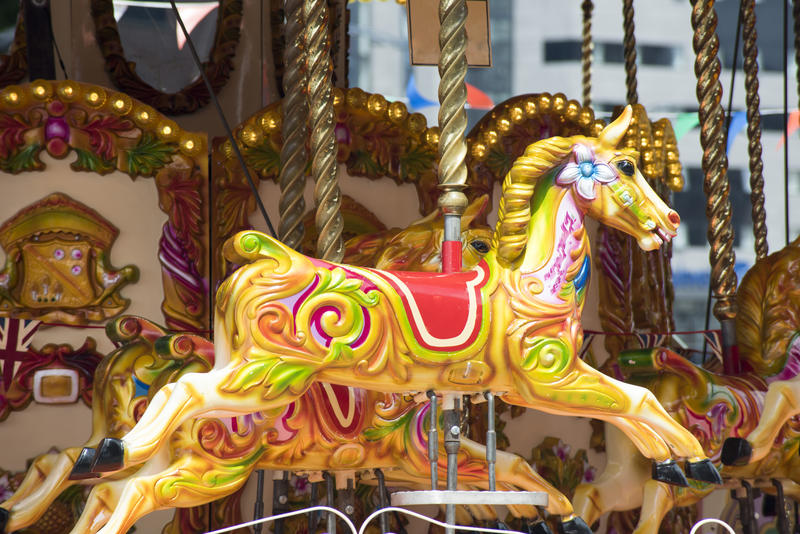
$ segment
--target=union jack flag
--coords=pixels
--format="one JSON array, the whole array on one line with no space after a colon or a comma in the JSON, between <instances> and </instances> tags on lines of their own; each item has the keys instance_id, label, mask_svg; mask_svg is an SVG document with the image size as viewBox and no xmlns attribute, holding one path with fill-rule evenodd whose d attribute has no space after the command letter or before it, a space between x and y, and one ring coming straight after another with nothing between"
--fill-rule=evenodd
<instances>
[{"instance_id":1,"label":"union jack flag","mask_svg":"<svg viewBox=\"0 0 800 534\"><path fill-rule=\"evenodd\" d=\"M4 317L0 317L0 362L3 362L2 369L2 385L3 391L7 391L13 378L15 369L15 362L21 362L27 357L32 339L41 322L35 320L19 319Z\"/></svg>"}]
</instances>

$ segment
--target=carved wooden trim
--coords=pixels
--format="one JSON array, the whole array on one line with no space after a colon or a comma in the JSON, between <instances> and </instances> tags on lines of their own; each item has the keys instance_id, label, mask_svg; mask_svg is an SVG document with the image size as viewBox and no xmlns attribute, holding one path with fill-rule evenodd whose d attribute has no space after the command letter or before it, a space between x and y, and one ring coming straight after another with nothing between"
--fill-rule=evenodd
<instances>
[{"instance_id":1,"label":"carved wooden trim","mask_svg":"<svg viewBox=\"0 0 800 534\"><path fill-rule=\"evenodd\" d=\"M39 80L22 86L9 86L0 92L0 171L16 174L45 168L40 156L43 151L58 159L73 153L78 155L71 169L105 174L117 170L134 177L152 177L158 192L159 207L169 217L159 242L159 259L161 263L164 294L162 309L169 327L178 330L203 330L208 328L208 240L206 207L208 203L206 135L183 131L177 124L150 107L134 100L126 94L69 80L57 82Z\"/></svg>"},{"instance_id":2,"label":"carved wooden trim","mask_svg":"<svg viewBox=\"0 0 800 534\"><path fill-rule=\"evenodd\" d=\"M91 12L95 25L96 37L105 61L105 67L115 86L124 92L164 113L172 115L192 113L210 102L210 95L200 75L177 93L166 93L153 87L139 77L135 69L135 64L126 59L114 13L112 0L91 0ZM227 82L233 69L233 61L240 37L242 16L242 0L220 0L215 38L208 60L203 65L205 74L208 78L215 93L218 93Z\"/></svg>"},{"instance_id":3,"label":"carved wooden trim","mask_svg":"<svg viewBox=\"0 0 800 534\"><path fill-rule=\"evenodd\" d=\"M13 41L8 54L0 55L0 88L19 82L26 76L28 71L27 60L26 34L22 7L20 6Z\"/></svg>"}]
</instances>

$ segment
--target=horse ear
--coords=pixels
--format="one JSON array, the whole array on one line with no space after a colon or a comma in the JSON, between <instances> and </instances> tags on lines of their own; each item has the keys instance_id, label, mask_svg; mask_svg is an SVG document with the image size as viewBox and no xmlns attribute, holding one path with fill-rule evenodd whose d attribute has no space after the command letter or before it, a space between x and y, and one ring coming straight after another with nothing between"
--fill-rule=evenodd
<instances>
[{"instance_id":1,"label":"horse ear","mask_svg":"<svg viewBox=\"0 0 800 534\"><path fill-rule=\"evenodd\" d=\"M469 204L461 218L461 231L465 231L471 224L475 218L482 214L488 204L488 195L484 194L476 198L473 202Z\"/></svg>"},{"instance_id":2,"label":"horse ear","mask_svg":"<svg viewBox=\"0 0 800 534\"><path fill-rule=\"evenodd\" d=\"M619 117L603 129L599 136L599 139L602 144L610 148L615 148L622 139L629 128L633 116L632 105L626 105Z\"/></svg>"}]
</instances>

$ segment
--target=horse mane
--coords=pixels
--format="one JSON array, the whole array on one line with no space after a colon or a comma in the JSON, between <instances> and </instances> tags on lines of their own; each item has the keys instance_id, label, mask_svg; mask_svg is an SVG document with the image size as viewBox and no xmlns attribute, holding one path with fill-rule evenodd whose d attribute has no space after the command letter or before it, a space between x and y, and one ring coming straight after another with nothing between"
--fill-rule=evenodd
<instances>
[{"instance_id":1,"label":"horse mane","mask_svg":"<svg viewBox=\"0 0 800 534\"><path fill-rule=\"evenodd\" d=\"M744 276L737 292L737 300L738 310L736 318L737 341L742 359L748 362L756 372L763 376L771 376L781 371L786 362L787 352L794 337L800 329L800 287L796 284L800 274L800 237L786 247L758 261Z\"/></svg>"},{"instance_id":2,"label":"horse mane","mask_svg":"<svg viewBox=\"0 0 800 534\"><path fill-rule=\"evenodd\" d=\"M502 194L499 206L498 220L492 241L492 247L496 252L499 261L510 264L517 260L524 252L527 242L527 229L531 215L531 201L537 181L554 167L562 162L571 151L574 144L580 142L591 142L589 137L581 136L553 137L541 140L528 146L523 155L517 158L503 181Z\"/></svg>"}]
</instances>

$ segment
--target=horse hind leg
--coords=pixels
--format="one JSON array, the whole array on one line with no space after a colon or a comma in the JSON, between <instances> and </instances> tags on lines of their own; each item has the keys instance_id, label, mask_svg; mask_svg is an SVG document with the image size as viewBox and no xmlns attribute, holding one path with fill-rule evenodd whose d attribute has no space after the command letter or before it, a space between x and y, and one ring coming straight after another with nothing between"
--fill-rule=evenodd
<instances>
[{"instance_id":1,"label":"horse hind leg","mask_svg":"<svg viewBox=\"0 0 800 534\"><path fill-rule=\"evenodd\" d=\"M66 479L80 448L69 448L59 453L49 453L38 457L34 460L20 486L14 494L6 501L1 506L7 513L5 524L0 518L0 532L11 532L22 529L34 523L44 514L51 503L57 498L59 494L73 484Z\"/></svg>"},{"instance_id":2,"label":"horse hind leg","mask_svg":"<svg viewBox=\"0 0 800 534\"><path fill-rule=\"evenodd\" d=\"M199 417L214 412L215 416L239 415L268 410L289 404L301 396L304 391L293 393L287 391L273 399L264 399L264 384L244 385L235 393L221 391L221 385L231 382L239 368L232 366L201 373L191 373L184 375L177 381L162 387L153 399L140 420L129 433L121 439L105 438L98 447L92 472L111 472L146 461L158 450L180 425L189 419Z\"/></svg>"},{"instance_id":3,"label":"horse hind leg","mask_svg":"<svg viewBox=\"0 0 800 534\"><path fill-rule=\"evenodd\" d=\"M723 464L741 466L763 459L771 450L775 439L786 421L800 411L800 379L794 379L774 382L770 384L764 400L762 413L758 425L745 439L738 437L729 438L724 442L721 457Z\"/></svg>"}]
</instances>

